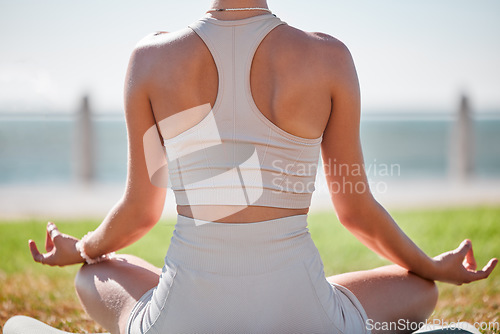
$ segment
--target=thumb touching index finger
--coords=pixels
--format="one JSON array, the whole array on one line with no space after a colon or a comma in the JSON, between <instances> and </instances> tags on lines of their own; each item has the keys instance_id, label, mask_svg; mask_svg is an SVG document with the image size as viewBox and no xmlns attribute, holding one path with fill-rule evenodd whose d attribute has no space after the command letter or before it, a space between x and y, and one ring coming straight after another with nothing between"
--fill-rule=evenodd
<instances>
[{"instance_id":1,"label":"thumb touching index finger","mask_svg":"<svg viewBox=\"0 0 500 334\"><path fill-rule=\"evenodd\" d=\"M461 255L464 259L465 258L471 247L471 242L469 239L465 239L459 246L455 251L456 253Z\"/></svg>"},{"instance_id":2,"label":"thumb touching index finger","mask_svg":"<svg viewBox=\"0 0 500 334\"><path fill-rule=\"evenodd\" d=\"M477 264L473 253L473 249L472 246L471 246L465 256L465 258L463 262L464 267L469 270L476 270L477 268Z\"/></svg>"}]
</instances>

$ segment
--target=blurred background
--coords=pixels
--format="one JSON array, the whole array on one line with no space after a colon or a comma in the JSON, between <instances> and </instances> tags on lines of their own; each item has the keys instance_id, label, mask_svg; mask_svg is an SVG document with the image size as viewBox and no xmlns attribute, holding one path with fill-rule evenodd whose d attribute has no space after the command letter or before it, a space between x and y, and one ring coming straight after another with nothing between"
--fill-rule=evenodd
<instances>
[{"instance_id":1,"label":"blurred background","mask_svg":"<svg viewBox=\"0 0 500 334\"><path fill-rule=\"evenodd\" d=\"M268 0L270 9L285 22L303 30L325 32L342 40L350 49L357 67L362 93L362 117L361 132L366 164L373 192L382 204L389 207L457 206L500 203L500 2L493 0L473 2L463 0L419 1L320 1ZM35 217L49 220L61 217L103 217L121 196L125 185L127 156L126 133L123 111L123 85L128 59L136 43L150 32L182 29L203 15L209 6L209 1L142 1L108 0L68 1L0 0L0 219ZM319 172L312 210L332 208L323 175ZM164 215L175 216L175 199L169 190Z\"/></svg>"}]
</instances>

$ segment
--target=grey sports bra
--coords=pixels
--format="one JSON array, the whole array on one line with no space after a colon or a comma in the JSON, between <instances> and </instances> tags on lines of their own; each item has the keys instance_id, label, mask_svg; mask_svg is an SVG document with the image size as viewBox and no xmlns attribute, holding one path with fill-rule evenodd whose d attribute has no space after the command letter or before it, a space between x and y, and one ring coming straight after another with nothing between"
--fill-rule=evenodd
<instances>
[{"instance_id":1,"label":"grey sports bra","mask_svg":"<svg viewBox=\"0 0 500 334\"><path fill-rule=\"evenodd\" d=\"M277 26L285 23L271 13L239 20L229 21L219 20L206 16L188 26L204 41L212 55L218 71L219 80L218 93L213 109L208 103L182 112L188 117L190 113L206 115L197 124L172 138L163 138L168 161L169 177L178 205L250 205L289 208L309 208L314 186L322 137L311 139L299 137L285 131L274 124L259 111L252 97L250 87L250 70L254 54L259 44L270 31Z\"/></svg>"}]
</instances>

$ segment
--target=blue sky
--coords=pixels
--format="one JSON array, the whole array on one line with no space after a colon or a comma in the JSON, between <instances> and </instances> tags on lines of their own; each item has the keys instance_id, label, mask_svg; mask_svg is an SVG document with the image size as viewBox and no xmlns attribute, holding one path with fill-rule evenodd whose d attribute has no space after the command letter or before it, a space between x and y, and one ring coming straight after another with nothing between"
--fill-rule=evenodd
<instances>
[{"instance_id":1,"label":"blue sky","mask_svg":"<svg viewBox=\"0 0 500 334\"><path fill-rule=\"evenodd\" d=\"M320 1L268 0L269 5L273 12L288 24L304 30L325 32L342 40L350 49L356 64L361 85L363 110L368 111L430 111L434 110L451 111L457 106L459 94L463 91L469 93L475 110L500 109L500 1L431 0L405 1L398 0ZM123 82L129 56L135 44L148 33L159 30L173 31L182 28L203 15L211 2L207 0L159 1L99 0L76 1L50 0L22 0L10 1L0 0L0 111L16 112L29 111L72 111L77 107L79 97L86 92L90 93L95 111L122 111Z\"/></svg>"}]
</instances>

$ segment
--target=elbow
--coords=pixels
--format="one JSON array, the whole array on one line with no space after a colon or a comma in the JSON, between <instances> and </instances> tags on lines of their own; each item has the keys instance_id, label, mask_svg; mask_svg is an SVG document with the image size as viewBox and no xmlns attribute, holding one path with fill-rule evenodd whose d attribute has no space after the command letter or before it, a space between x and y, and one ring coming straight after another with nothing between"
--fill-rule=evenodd
<instances>
[{"instance_id":1,"label":"elbow","mask_svg":"<svg viewBox=\"0 0 500 334\"><path fill-rule=\"evenodd\" d=\"M368 232L373 227L373 223L379 213L379 204L372 198L367 197L360 201L351 201L336 206L336 214L340 223L350 231L354 230Z\"/></svg>"},{"instance_id":2,"label":"elbow","mask_svg":"<svg viewBox=\"0 0 500 334\"><path fill-rule=\"evenodd\" d=\"M130 220L127 224L126 230L129 235L135 239L139 239L146 234L155 226L159 219L157 216L156 216L139 211L137 211L130 214Z\"/></svg>"},{"instance_id":3,"label":"elbow","mask_svg":"<svg viewBox=\"0 0 500 334\"><path fill-rule=\"evenodd\" d=\"M153 227L160 219L161 218L162 210L158 208L152 207L143 207L136 210L136 217L138 217L139 225L144 228L149 229Z\"/></svg>"},{"instance_id":4,"label":"elbow","mask_svg":"<svg viewBox=\"0 0 500 334\"><path fill-rule=\"evenodd\" d=\"M152 228L159 220L161 216L161 213L157 215L149 214L145 214L140 217L141 224L140 225L145 228L148 229Z\"/></svg>"},{"instance_id":5,"label":"elbow","mask_svg":"<svg viewBox=\"0 0 500 334\"><path fill-rule=\"evenodd\" d=\"M346 228L350 231L359 230L363 225L364 218L361 216L359 212L345 213L345 212L341 214L337 213L337 217L340 223Z\"/></svg>"},{"instance_id":6,"label":"elbow","mask_svg":"<svg viewBox=\"0 0 500 334\"><path fill-rule=\"evenodd\" d=\"M338 219L343 226L352 234L357 238L363 240L370 239L376 235L375 227L372 221L369 216L364 216L360 213L346 214L345 213L341 215L337 214Z\"/></svg>"},{"instance_id":7,"label":"elbow","mask_svg":"<svg viewBox=\"0 0 500 334\"><path fill-rule=\"evenodd\" d=\"M128 225L134 229L147 230L151 229L160 219L162 214L163 208L150 202L149 203L145 203L141 201L134 201L129 199L127 200L123 200L121 204L127 213L128 218L129 217L130 221Z\"/></svg>"},{"instance_id":8,"label":"elbow","mask_svg":"<svg viewBox=\"0 0 500 334\"><path fill-rule=\"evenodd\" d=\"M337 212L337 218L342 225L347 228L351 226L355 226L357 221L359 221L360 220L356 217L358 216L353 214L341 213Z\"/></svg>"}]
</instances>

